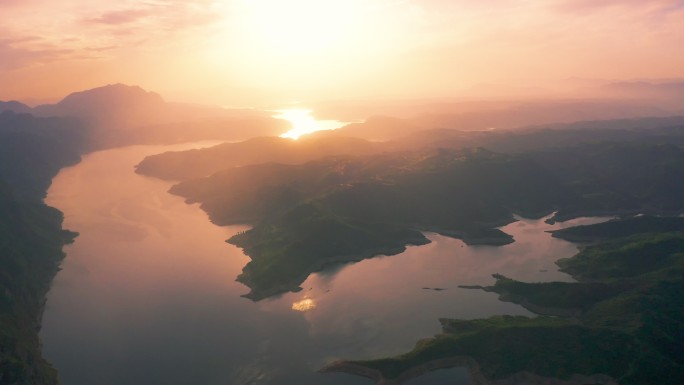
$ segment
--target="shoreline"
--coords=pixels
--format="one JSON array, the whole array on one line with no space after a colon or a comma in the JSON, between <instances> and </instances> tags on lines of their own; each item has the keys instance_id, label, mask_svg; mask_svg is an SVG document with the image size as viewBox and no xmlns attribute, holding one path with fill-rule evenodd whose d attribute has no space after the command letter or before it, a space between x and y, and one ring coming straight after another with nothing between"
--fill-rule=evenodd
<instances>
[{"instance_id":1,"label":"shoreline","mask_svg":"<svg viewBox=\"0 0 684 385\"><path fill-rule=\"evenodd\" d=\"M544 316L548 316L568 318L576 318L582 315L582 310L578 308L560 308L546 307L533 304L523 297L515 295L506 291L498 291L494 290L494 286L466 285L457 285L458 288L470 290L480 290L498 294L498 300L502 302L507 302L516 304L537 315Z\"/></svg>"},{"instance_id":2,"label":"shoreline","mask_svg":"<svg viewBox=\"0 0 684 385\"><path fill-rule=\"evenodd\" d=\"M466 356L456 356L430 361L413 367L402 373L395 379L391 379L385 378L379 370L369 368L351 361L335 361L321 368L318 372L323 373L330 373L334 372L343 373L365 377L375 381L377 385L400 385L407 381L432 371L443 369L449 369L459 367L463 367L467 368L473 380L473 385L485 385L489 384L482 374L479 366L475 360Z\"/></svg>"},{"instance_id":3,"label":"shoreline","mask_svg":"<svg viewBox=\"0 0 684 385\"><path fill-rule=\"evenodd\" d=\"M255 302L274 296L285 294L289 292L298 292L303 290L300 286L311 274L322 271L329 266L342 264L359 262L366 259L370 259L381 256L390 256L402 253L407 250L407 246L420 246L429 244L431 241L425 237L421 238L416 237L409 239L400 247L375 248L361 253L331 258L316 263L310 266L307 273L298 276L289 282L281 284L268 290L256 290L250 286L250 281L244 278L244 271L235 280L250 288L250 292L240 296L250 299ZM245 253L250 259L254 259L249 254ZM240 248L242 249L244 254L244 248Z\"/></svg>"},{"instance_id":4,"label":"shoreline","mask_svg":"<svg viewBox=\"0 0 684 385\"><path fill-rule=\"evenodd\" d=\"M525 371L521 371L503 379L489 380L484 376L477 361L467 356L456 356L430 361L410 368L400 374L397 378L391 379L385 378L379 370L369 368L351 361L335 361L318 370L319 373L342 373L364 377L374 381L378 385L401 385L410 380L432 371L462 367L468 370L473 385L585 385L589 384L596 385L618 385L618 382L609 376L601 374L586 375L574 374L567 380L541 376Z\"/></svg>"}]
</instances>

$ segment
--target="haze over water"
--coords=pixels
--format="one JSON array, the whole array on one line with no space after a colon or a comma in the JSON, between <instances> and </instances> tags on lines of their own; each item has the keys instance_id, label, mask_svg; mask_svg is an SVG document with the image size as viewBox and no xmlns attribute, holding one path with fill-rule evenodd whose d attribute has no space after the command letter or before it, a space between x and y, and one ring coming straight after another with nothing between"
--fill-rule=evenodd
<instances>
[{"instance_id":1,"label":"haze over water","mask_svg":"<svg viewBox=\"0 0 684 385\"><path fill-rule=\"evenodd\" d=\"M171 183L134 174L133 167L147 155L202 145L192 144L180 146L135 146L87 154L79 165L62 170L53 182L46 202L65 212L65 228L81 233L74 244L66 247L67 256L49 294L42 330L45 356L59 370L63 385L281 384L369 384L368 380L345 375L322 375L313 373L327 362L340 358L372 358L401 353L411 348L416 341L439 332L438 317L450 317L470 319L500 314L531 314L520 306L498 301L495 294L474 290L457 289L457 285L492 284L492 272L528 281L571 280L567 275L558 272L552 261L575 254L575 245L553 238L543 230L560 227L547 225L541 220L523 220L502 228L518 241L503 247L482 246L468 247L461 241L429 233L432 244L409 248L403 254L339 266L312 276L302 284L303 291L255 303L239 296L249 290L234 280L249 259L225 240L246 226L219 227L211 224L197 205L186 205L181 198L166 193ZM458 383L467 383L463 369L444 372ZM439 376L427 377L411 385L441 383ZM572 224L596 222L585 218ZM424 290L425 286L445 291Z\"/></svg>"}]
</instances>

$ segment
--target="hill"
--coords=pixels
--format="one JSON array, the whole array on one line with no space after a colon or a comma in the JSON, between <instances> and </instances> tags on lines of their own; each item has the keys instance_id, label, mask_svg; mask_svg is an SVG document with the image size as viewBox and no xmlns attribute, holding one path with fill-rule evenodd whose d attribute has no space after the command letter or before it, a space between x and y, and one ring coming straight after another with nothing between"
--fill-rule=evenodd
<instances>
[{"instance_id":1,"label":"hill","mask_svg":"<svg viewBox=\"0 0 684 385\"><path fill-rule=\"evenodd\" d=\"M380 145L360 139L323 136L306 136L297 140L275 137L259 137L236 143L225 143L206 149L163 153L147 157L136 166L136 172L164 179L179 180L203 177L228 168L246 165L272 162L284 164L299 164L329 156L352 155L367 155L380 151Z\"/></svg>"},{"instance_id":2,"label":"hill","mask_svg":"<svg viewBox=\"0 0 684 385\"><path fill-rule=\"evenodd\" d=\"M259 299L278 292L277 288L294 288L310 273L338 260L357 260L373 253L399 252L405 244L415 244L421 230L461 238L467 243L505 244L512 242L511 237L494 228L513 220L513 214L537 218L555 211L554 220L596 215L679 213L684 210L684 203L679 199L684 193L684 182L672 175L684 175L684 148L667 144L603 143L544 150L514 155L499 154L483 149L436 149L355 157L332 157L297 165L266 163L231 168L203 178L181 182L171 189L172 193L185 197L188 202L199 202L212 221L220 225L247 223L254 225L252 229L229 240L244 249L252 259L238 279L252 287L251 299ZM366 247L341 247L351 239ZM361 233L373 236L374 242L360 239ZM362 231L355 234L343 229Z\"/></svg>"},{"instance_id":3,"label":"hill","mask_svg":"<svg viewBox=\"0 0 684 385\"><path fill-rule=\"evenodd\" d=\"M46 294L64 256L61 246L72 241L76 234L62 230L62 214L56 209L46 206L42 201L53 178L61 168L78 162L83 149L83 128L74 119L60 118L36 118L31 115L3 112L0 117L0 381L4 384L22 384L53 385L58 383L56 371L42 358L38 334Z\"/></svg>"},{"instance_id":4,"label":"hill","mask_svg":"<svg viewBox=\"0 0 684 385\"><path fill-rule=\"evenodd\" d=\"M213 139L220 140L242 140L256 136L271 135L278 135L286 131L289 126L286 122L271 118L267 112L258 113L250 110L228 109L165 102L160 95L153 92L146 91L139 87L120 84L115 84L72 93L55 104L41 105L31 110L32 114L41 117L68 117L80 120L82 125L88 128L87 143L90 150L135 144L164 144Z\"/></svg>"},{"instance_id":5,"label":"hill","mask_svg":"<svg viewBox=\"0 0 684 385\"><path fill-rule=\"evenodd\" d=\"M32 111L31 107L17 101L0 101L0 113L5 112L3 111L8 111L16 113L31 113Z\"/></svg>"},{"instance_id":6,"label":"hill","mask_svg":"<svg viewBox=\"0 0 684 385\"><path fill-rule=\"evenodd\" d=\"M555 147L564 147L586 143L607 141L616 142L662 143L684 145L684 117L669 117L665 118L648 118L608 121L596 121L523 128L517 130L463 131L448 129L437 129L417 131L388 142L373 142L362 139L347 137L343 135L348 130L320 132L304 136L296 141L273 137L261 137L234 143L226 143L207 149L164 153L147 157L136 167L138 173L165 179L177 180L203 177L230 167L273 162L287 164L299 164L328 156L355 156L419 150L429 148L435 149L444 148L460 149L481 147L498 152L514 154ZM363 130L364 124L358 124L359 130Z\"/></svg>"},{"instance_id":7,"label":"hill","mask_svg":"<svg viewBox=\"0 0 684 385\"><path fill-rule=\"evenodd\" d=\"M578 383L619 384L680 384L684 379L684 308L681 304L681 292L684 288L683 270L684 266L684 235L677 233L644 234L616 239L588 247L573 257L557 263L581 282L573 283L527 283L515 281L498 275L496 285L483 289L499 293L500 299L521 304L534 312L544 314L555 313L555 317L497 317L481 320L441 320L443 333L422 341L409 353L393 358L364 361L338 362L323 370L353 373L370 373L381 379L403 379L419 368L446 362L453 366L465 362L475 374L486 381L525 378L552 383L553 379L569 380L573 377L584 379ZM469 357L453 363L450 357Z\"/></svg>"}]
</instances>

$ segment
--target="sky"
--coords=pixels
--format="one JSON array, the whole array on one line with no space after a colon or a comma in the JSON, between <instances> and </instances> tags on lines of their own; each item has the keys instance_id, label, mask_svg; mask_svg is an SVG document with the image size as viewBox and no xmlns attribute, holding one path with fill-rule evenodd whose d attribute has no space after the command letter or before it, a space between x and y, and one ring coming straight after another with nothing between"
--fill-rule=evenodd
<instances>
[{"instance_id":1,"label":"sky","mask_svg":"<svg viewBox=\"0 0 684 385\"><path fill-rule=\"evenodd\" d=\"M0 0L0 100L53 101L71 92L114 83L137 85L160 93L168 100L241 106L292 101L381 98L445 97L485 84L500 84L536 88L565 82L569 79L684 79L684 0L191 0L117 0Z\"/></svg>"}]
</instances>

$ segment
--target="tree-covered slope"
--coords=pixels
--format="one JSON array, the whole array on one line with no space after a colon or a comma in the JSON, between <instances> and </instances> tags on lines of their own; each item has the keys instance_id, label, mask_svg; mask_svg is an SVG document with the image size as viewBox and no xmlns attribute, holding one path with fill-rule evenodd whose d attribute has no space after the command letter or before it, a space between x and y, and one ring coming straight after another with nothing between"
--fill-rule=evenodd
<instances>
[{"instance_id":1,"label":"tree-covered slope","mask_svg":"<svg viewBox=\"0 0 684 385\"><path fill-rule=\"evenodd\" d=\"M63 257L62 246L73 238L74 234L61 230L62 216L60 212L41 203L18 201L9 189L3 182L0 186L0 267L0 347L0 379L3 384L57 384L56 371L42 358L38 336L45 295Z\"/></svg>"},{"instance_id":2,"label":"tree-covered slope","mask_svg":"<svg viewBox=\"0 0 684 385\"><path fill-rule=\"evenodd\" d=\"M573 311L556 318L497 317L474 321L441 320L444 333L418 343L412 352L393 358L351 363L380 371L387 378L397 378L414 367L436 360L457 356L469 356L476 360L483 375L490 379L502 379L524 371L547 377L567 379L574 374L590 375L601 374L608 375L622 384L681 384L684 380L684 280L684 234L680 232L654 234L649 232L589 246L573 257L559 261L559 265L581 281L574 283L523 283L498 275L496 285L483 289L499 293L502 300L519 303L531 310L539 312L549 309L558 313L558 309ZM345 366L339 363L332 367L344 370Z\"/></svg>"},{"instance_id":3,"label":"tree-covered slope","mask_svg":"<svg viewBox=\"0 0 684 385\"><path fill-rule=\"evenodd\" d=\"M331 262L344 258L351 259L402 251L405 245L426 242L418 231L432 231L462 238L469 243L507 244L512 241L511 237L494 228L513 220L513 212L529 216L541 216L555 209L554 200L571 199L555 179L538 166L527 160L494 153L481 149L467 150L437 150L356 158L329 158L301 165L261 164L230 169L202 179L183 182L173 187L171 192L184 196L191 202L200 202L216 224L253 223L254 228L229 240L244 249L253 260L239 278L255 292L276 294L278 288L295 288L312 272ZM251 293L250 297L259 299L264 296ZM267 266L281 266L277 269L267 270ZM270 279L255 279L262 274Z\"/></svg>"},{"instance_id":4,"label":"tree-covered slope","mask_svg":"<svg viewBox=\"0 0 684 385\"><path fill-rule=\"evenodd\" d=\"M483 149L433 149L354 157L332 157L296 165L266 163L231 168L203 178L183 182L171 188L173 193L186 197L189 202L199 202L216 224L250 223L254 228L230 241L244 248L249 256L262 262L252 264L241 274L241 280L257 292L274 293L276 287L295 287L314 269L343 256L348 257L350 250L335 246L349 242L344 231L331 231L325 236L309 237L311 219L323 217L340 228L349 225L368 230L370 226L387 226L400 229L396 234L404 234L410 231L432 231L461 238L468 243L507 244L513 239L495 228L513 220L513 214L536 218L557 210L556 218L567 219L587 215L612 215L628 213L670 213L684 211L684 178L673 178L684 173L684 149L669 144L602 143L551 149L516 155L499 154ZM273 287L267 288L269 280L252 280L249 276L261 274L259 267L275 263L262 264L264 257L290 266L277 279L271 274ZM315 216L292 215L296 207L314 208ZM402 237L398 236L394 240L384 238L385 248L395 250ZM384 248L374 243L366 251L358 250L352 254L361 255ZM326 249L319 239L329 239ZM288 285L282 285L282 279L290 280Z\"/></svg>"},{"instance_id":5,"label":"tree-covered slope","mask_svg":"<svg viewBox=\"0 0 684 385\"><path fill-rule=\"evenodd\" d=\"M83 140L81 127L75 120L62 118L35 118L31 115L7 113L0 114L0 383L15 385L53 385L58 382L56 371L42 358L38 334L45 298L53 278L63 257L62 246L72 240L75 234L62 230L62 214L57 210L46 205L42 201L53 178L61 168L79 162Z\"/></svg>"}]
</instances>

